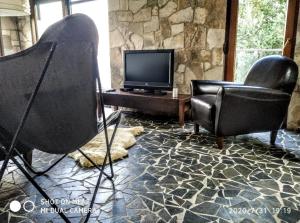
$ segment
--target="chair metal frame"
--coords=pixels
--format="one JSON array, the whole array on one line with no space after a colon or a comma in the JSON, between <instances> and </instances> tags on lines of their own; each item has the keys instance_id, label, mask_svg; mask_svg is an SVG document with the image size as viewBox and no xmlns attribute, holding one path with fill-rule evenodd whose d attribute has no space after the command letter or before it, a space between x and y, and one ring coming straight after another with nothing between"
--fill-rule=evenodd
<instances>
[{"instance_id":1,"label":"chair metal frame","mask_svg":"<svg viewBox=\"0 0 300 223\"><path fill-rule=\"evenodd\" d=\"M67 156L67 154L65 154L61 157L49 167L44 170L40 171L35 170L22 156L20 152L15 148L19 135L23 128L31 109L31 108L45 76L56 47L57 43L56 42L52 42L46 61L39 79L37 83L23 112L22 117L16 131L15 132L9 147L6 148L5 146L0 147L1 152L5 153L5 158L1 167L0 172L0 183L1 183L4 173L10 159L16 165L25 176L32 184L41 194L46 200L51 201L51 199L43 189L39 185L34 179L35 176L43 175L57 165L61 160ZM121 117L121 112L117 112L116 115L107 122L105 115L104 105L103 100L103 96L101 92L101 86L97 64L95 60L94 62L96 77L96 83L94 83L98 85L99 92L98 97L98 106L100 106L98 114L102 116L102 125L98 125L98 133L104 131L106 147L107 151L102 166L100 167L92 160L79 148L77 150L99 170L100 172L95 188L89 207L88 212L83 222L87 223L90 217L92 208L99 188L102 177L104 175L113 183L113 177L114 175L110 150L119 124ZM53 202L49 202L54 209L61 217L66 223L72 223L68 218L57 205ZM107 129L108 125L115 125L111 137L109 141ZM110 175L104 172L105 166L108 158L110 169ZM15 158L15 154L23 162L24 166ZM93 53L94 59L96 58L96 53L94 49ZM31 175L30 172L34 174L34 176Z\"/></svg>"}]
</instances>

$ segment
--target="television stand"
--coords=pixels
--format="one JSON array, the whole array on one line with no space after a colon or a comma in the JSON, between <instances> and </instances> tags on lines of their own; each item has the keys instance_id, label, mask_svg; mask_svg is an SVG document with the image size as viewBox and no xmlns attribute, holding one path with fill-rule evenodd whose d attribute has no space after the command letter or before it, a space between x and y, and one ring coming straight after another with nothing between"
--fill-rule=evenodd
<instances>
[{"instance_id":1,"label":"television stand","mask_svg":"<svg viewBox=\"0 0 300 223\"><path fill-rule=\"evenodd\" d=\"M128 92L135 94L150 95L166 95L167 93L167 92L159 90L148 90L144 89L140 90L134 89L133 90Z\"/></svg>"},{"instance_id":2,"label":"television stand","mask_svg":"<svg viewBox=\"0 0 300 223\"><path fill-rule=\"evenodd\" d=\"M118 90L111 92L103 92L103 96L104 104L107 105L115 106L116 110L119 107L123 107L136 109L144 113L154 115L158 115L177 116L179 120L179 123L182 127L184 124L184 118L185 114L190 108L190 95L179 94L177 98L173 98L172 94L168 93L164 95L153 95L137 94L130 92L126 92Z\"/></svg>"}]
</instances>

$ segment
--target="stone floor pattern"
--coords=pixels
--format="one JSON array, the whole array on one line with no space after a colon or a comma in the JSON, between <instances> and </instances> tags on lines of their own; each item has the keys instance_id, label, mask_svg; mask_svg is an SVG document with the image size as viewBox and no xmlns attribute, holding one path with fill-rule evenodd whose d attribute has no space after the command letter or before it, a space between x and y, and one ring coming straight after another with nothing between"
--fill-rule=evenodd
<instances>
[{"instance_id":1,"label":"stone floor pattern","mask_svg":"<svg viewBox=\"0 0 300 223\"><path fill-rule=\"evenodd\" d=\"M122 126L132 126L143 125L146 133L139 137L136 145L130 149L128 157L114 163L114 185L108 180L103 180L96 201L94 210L90 222L194 222L295 222L300 221L300 159L300 135L295 133L281 131L277 140L277 146L272 148L268 145L269 134L265 133L226 138L225 144L226 149L222 150L217 149L214 143L214 137L203 130L197 135L193 135L193 124L187 124L184 129L179 127L176 122L156 119L135 114L127 114L122 117ZM79 222L86 213L76 213L78 209L86 207L90 198L99 172L94 169L81 169L71 158L66 158L46 176L36 178L37 182L43 187L52 198L58 199L58 204L66 210L71 222ZM0 222L21 222L25 223L34 222L63 222L56 213L52 213L42 197L13 164L10 164L0 191ZM13 200L18 200L23 204L27 201L34 201L36 208L31 212L26 212L23 208L17 213L9 212L9 203ZM55 160L57 156L34 151L34 166L44 167Z\"/></svg>"}]
</instances>

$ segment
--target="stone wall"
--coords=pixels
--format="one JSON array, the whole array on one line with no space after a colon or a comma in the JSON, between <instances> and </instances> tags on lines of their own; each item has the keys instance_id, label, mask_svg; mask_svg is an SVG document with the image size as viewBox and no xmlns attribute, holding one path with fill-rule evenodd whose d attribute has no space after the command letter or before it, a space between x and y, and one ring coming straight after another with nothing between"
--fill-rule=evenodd
<instances>
[{"instance_id":1,"label":"stone wall","mask_svg":"<svg viewBox=\"0 0 300 223\"><path fill-rule=\"evenodd\" d=\"M18 17L18 23L20 36L21 48L23 50L33 45L33 42L31 28L30 17L28 16L24 16L22 17Z\"/></svg>"},{"instance_id":2,"label":"stone wall","mask_svg":"<svg viewBox=\"0 0 300 223\"><path fill-rule=\"evenodd\" d=\"M16 21L14 17L0 17L1 22L2 34L3 45L4 55L7 55L20 51L20 46L17 28Z\"/></svg>"},{"instance_id":3,"label":"stone wall","mask_svg":"<svg viewBox=\"0 0 300 223\"><path fill-rule=\"evenodd\" d=\"M292 98L289 109L288 120L288 128L293 130L298 129L299 131L300 127L300 73L298 77L298 82L294 92ZM296 43L295 52L295 56L294 58L299 67L299 71L300 69L300 17L299 15L298 21L297 32Z\"/></svg>"},{"instance_id":4,"label":"stone wall","mask_svg":"<svg viewBox=\"0 0 300 223\"><path fill-rule=\"evenodd\" d=\"M195 79L214 79L219 80L223 79L223 56L222 49L224 40L226 11L226 0L109 0L109 17L110 39L111 66L112 74L112 86L117 89L123 85L123 77L124 73L122 59L122 54L123 50L132 49L160 49L175 48L175 71L174 82L179 88L179 93L189 93L189 88L190 80Z\"/></svg>"},{"instance_id":5,"label":"stone wall","mask_svg":"<svg viewBox=\"0 0 300 223\"><path fill-rule=\"evenodd\" d=\"M27 48L31 46L32 44L32 40L30 22L30 18L31 17L28 16L24 17L1 17L2 38L3 40L4 55L7 55L15 53Z\"/></svg>"}]
</instances>

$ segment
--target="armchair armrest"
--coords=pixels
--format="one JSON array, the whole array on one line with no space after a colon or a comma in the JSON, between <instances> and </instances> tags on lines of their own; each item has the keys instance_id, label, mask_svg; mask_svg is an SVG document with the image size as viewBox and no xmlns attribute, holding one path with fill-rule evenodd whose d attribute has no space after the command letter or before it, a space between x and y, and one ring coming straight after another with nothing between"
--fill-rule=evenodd
<instances>
[{"instance_id":1,"label":"armchair armrest","mask_svg":"<svg viewBox=\"0 0 300 223\"><path fill-rule=\"evenodd\" d=\"M216 101L216 115L215 130L217 135L224 136L244 134L255 132L259 132L277 130L280 128L286 115L290 99L290 95L279 90L275 90L267 88L247 86L234 86L222 86L219 90Z\"/></svg>"},{"instance_id":2,"label":"armchair armrest","mask_svg":"<svg viewBox=\"0 0 300 223\"><path fill-rule=\"evenodd\" d=\"M289 100L291 95L280 90L268 88L251 86L243 85L238 86L228 85L229 86L224 86L222 87L222 91L223 97L228 95L232 97L242 97L246 98L250 100L266 101ZM220 93L222 92L218 92L218 96Z\"/></svg>"},{"instance_id":3,"label":"armchair armrest","mask_svg":"<svg viewBox=\"0 0 300 223\"><path fill-rule=\"evenodd\" d=\"M243 85L238 83L225 81L206 80L191 80L191 85L190 83L192 97L193 96L201 94L217 94L219 90L220 87L228 85L234 85L239 86Z\"/></svg>"}]
</instances>

